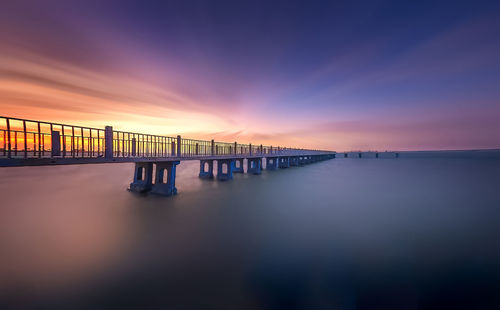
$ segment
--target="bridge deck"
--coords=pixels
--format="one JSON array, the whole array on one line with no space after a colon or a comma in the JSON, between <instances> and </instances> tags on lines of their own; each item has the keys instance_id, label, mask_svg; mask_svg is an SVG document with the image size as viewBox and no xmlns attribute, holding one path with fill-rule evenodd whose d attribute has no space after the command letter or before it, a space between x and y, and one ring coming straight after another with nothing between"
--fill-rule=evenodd
<instances>
[{"instance_id":1,"label":"bridge deck","mask_svg":"<svg viewBox=\"0 0 500 310\"><path fill-rule=\"evenodd\" d=\"M217 155L211 156L207 155L199 156L164 157L123 157L107 158L103 157L95 158L9 158L11 159L4 158L0 158L0 167L31 166L63 165L86 164L124 163L149 162L167 162L176 161L199 160L213 160L230 159L253 158L282 157L299 156L306 156L311 154L304 153L302 154L295 154L291 155L281 154L267 154L245 155ZM331 152L329 153L316 153L313 155L321 155L332 154Z\"/></svg>"}]
</instances>

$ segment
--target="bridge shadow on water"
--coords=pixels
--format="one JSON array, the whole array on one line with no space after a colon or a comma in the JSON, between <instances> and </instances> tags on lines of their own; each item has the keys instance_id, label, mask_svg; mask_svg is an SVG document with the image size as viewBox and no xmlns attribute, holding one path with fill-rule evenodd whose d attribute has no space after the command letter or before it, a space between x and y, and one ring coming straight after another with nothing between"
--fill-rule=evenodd
<instances>
[{"instance_id":1,"label":"bridge shadow on water","mask_svg":"<svg viewBox=\"0 0 500 310\"><path fill-rule=\"evenodd\" d=\"M498 245L500 210L500 159L350 159L346 158L272 171L263 171L261 175L235 174L232 181L201 180L197 176L200 166L195 162L182 162L178 167L177 183L178 195L170 197L137 194L126 191L131 179L132 164L114 164L0 169L0 194L2 198L0 222L0 308L103 309L116 308L155 309L160 308L183 309L451 309L468 308L497 309L500 304L500 250Z\"/></svg>"}]
</instances>

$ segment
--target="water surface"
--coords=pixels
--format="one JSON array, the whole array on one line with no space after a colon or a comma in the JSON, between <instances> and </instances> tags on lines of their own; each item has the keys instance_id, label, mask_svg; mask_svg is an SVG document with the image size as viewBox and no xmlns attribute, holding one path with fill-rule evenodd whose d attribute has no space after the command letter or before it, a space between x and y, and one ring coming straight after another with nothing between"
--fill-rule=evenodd
<instances>
[{"instance_id":1,"label":"water surface","mask_svg":"<svg viewBox=\"0 0 500 310\"><path fill-rule=\"evenodd\" d=\"M397 159L335 159L300 167L264 172L260 175L234 174L234 180L227 182L201 180L197 177L199 162L184 162L178 166L177 197L165 197L135 194L127 191L133 172L133 164L110 164L40 167L0 168L0 307L100 308L119 307L154 308L168 306L175 308L259 309L263 308L354 309L402 309L482 306L493 309L500 305L498 290L500 286L500 158L401 158Z\"/></svg>"}]
</instances>

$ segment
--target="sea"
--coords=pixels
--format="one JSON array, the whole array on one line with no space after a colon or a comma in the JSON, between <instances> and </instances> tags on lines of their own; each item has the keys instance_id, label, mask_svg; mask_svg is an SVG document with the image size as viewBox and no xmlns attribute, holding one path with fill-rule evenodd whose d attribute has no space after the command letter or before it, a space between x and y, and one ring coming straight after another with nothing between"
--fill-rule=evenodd
<instances>
[{"instance_id":1,"label":"sea","mask_svg":"<svg viewBox=\"0 0 500 310\"><path fill-rule=\"evenodd\" d=\"M199 179L199 161L183 161L177 168L177 195L169 197L133 193L127 190L133 176L134 165L129 163L0 168L0 309L465 309L500 309L500 155L474 156L468 153L423 154L418 153L402 153L399 158L338 158L303 166L271 171L263 170L261 175L234 174L233 180L224 182Z\"/></svg>"}]
</instances>

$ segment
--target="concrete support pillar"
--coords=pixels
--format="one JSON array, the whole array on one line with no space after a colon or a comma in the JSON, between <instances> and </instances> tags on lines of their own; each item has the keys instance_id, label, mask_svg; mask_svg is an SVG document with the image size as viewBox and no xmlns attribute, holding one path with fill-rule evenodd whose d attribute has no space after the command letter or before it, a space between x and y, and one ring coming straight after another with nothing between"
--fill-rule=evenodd
<instances>
[{"instance_id":1,"label":"concrete support pillar","mask_svg":"<svg viewBox=\"0 0 500 310\"><path fill-rule=\"evenodd\" d=\"M306 164L305 160L305 156L299 156L298 158L298 162L299 166L304 166Z\"/></svg>"},{"instance_id":2,"label":"concrete support pillar","mask_svg":"<svg viewBox=\"0 0 500 310\"><path fill-rule=\"evenodd\" d=\"M106 126L105 129L105 157L106 159L110 159L113 158L113 130L111 126Z\"/></svg>"},{"instance_id":3,"label":"concrete support pillar","mask_svg":"<svg viewBox=\"0 0 500 310\"><path fill-rule=\"evenodd\" d=\"M156 171L155 182L152 186L151 193L159 195L168 196L177 194L177 190L175 186L176 171L176 167L181 161L169 161L165 162L156 162Z\"/></svg>"},{"instance_id":4,"label":"concrete support pillar","mask_svg":"<svg viewBox=\"0 0 500 310\"><path fill-rule=\"evenodd\" d=\"M299 159L299 164L302 165L310 164L311 163L310 158L310 156L309 155L305 155L304 157L303 155L301 159Z\"/></svg>"},{"instance_id":5,"label":"concrete support pillar","mask_svg":"<svg viewBox=\"0 0 500 310\"><path fill-rule=\"evenodd\" d=\"M290 166L299 166L299 157L297 156L294 156L290 157L289 164L290 162Z\"/></svg>"},{"instance_id":6,"label":"concrete support pillar","mask_svg":"<svg viewBox=\"0 0 500 310\"><path fill-rule=\"evenodd\" d=\"M233 161L233 173L244 173L244 159L242 158L238 158Z\"/></svg>"},{"instance_id":7,"label":"concrete support pillar","mask_svg":"<svg viewBox=\"0 0 500 310\"><path fill-rule=\"evenodd\" d=\"M213 160L200 160L200 170L199 177L205 179L213 179L214 176L213 171Z\"/></svg>"},{"instance_id":8,"label":"concrete support pillar","mask_svg":"<svg viewBox=\"0 0 500 310\"><path fill-rule=\"evenodd\" d=\"M290 167L289 158L288 156L282 156L280 157L279 158L279 168L286 168Z\"/></svg>"},{"instance_id":9,"label":"concrete support pillar","mask_svg":"<svg viewBox=\"0 0 500 310\"><path fill-rule=\"evenodd\" d=\"M149 162L137 162L135 165L135 169L133 182L130 185L130 191L137 192L149 192L152 188L153 163Z\"/></svg>"},{"instance_id":10,"label":"concrete support pillar","mask_svg":"<svg viewBox=\"0 0 500 310\"><path fill-rule=\"evenodd\" d=\"M278 168L278 157L266 157L266 170L277 170Z\"/></svg>"},{"instance_id":11,"label":"concrete support pillar","mask_svg":"<svg viewBox=\"0 0 500 310\"><path fill-rule=\"evenodd\" d=\"M247 161L247 173L255 174L256 175L261 174L262 166L262 159L260 158L248 158Z\"/></svg>"},{"instance_id":12,"label":"concrete support pillar","mask_svg":"<svg viewBox=\"0 0 500 310\"><path fill-rule=\"evenodd\" d=\"M233 177L233 170L234 162L233 164L234 159L217 159L217 180L222 181L231 180Z\"/></svg>"}]
</instances>

